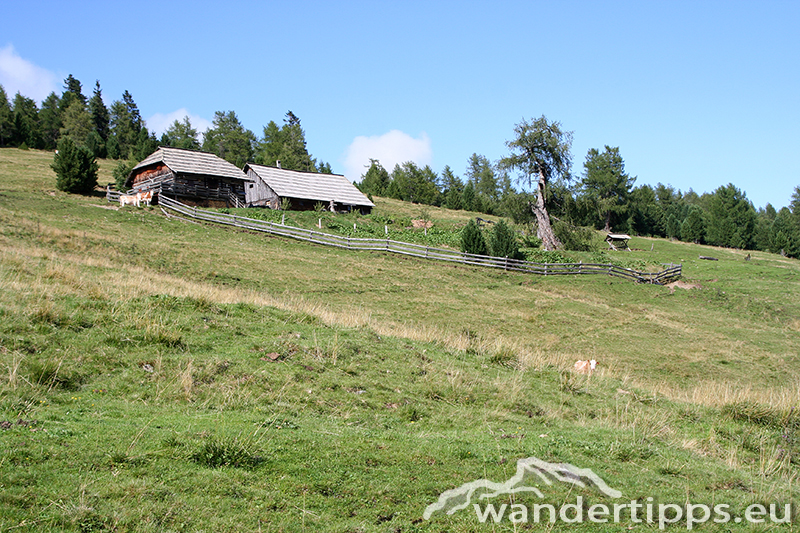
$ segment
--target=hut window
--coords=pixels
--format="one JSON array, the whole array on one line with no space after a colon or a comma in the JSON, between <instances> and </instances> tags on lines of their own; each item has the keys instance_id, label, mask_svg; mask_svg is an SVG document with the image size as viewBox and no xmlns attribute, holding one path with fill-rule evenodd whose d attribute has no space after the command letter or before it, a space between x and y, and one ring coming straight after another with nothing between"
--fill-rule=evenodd
<instances>
[{"instance_id":1,"label":"hut window","mask_svg":"<svg viewBox=\"0 0 800 533\"><path fill-rule=\"evenodd\" d=\"M210 188L215 189L219 187L219 183L218 180L214 179L207 179L207 187Z\"/></svg>"},{"instance_id":2,"label":"hut window","mask_svg":"<svg viewBox=\"0 0 800 533\"><path fill-rule=\"evenodd\" d=\"M251 189L255 186L253 184L249 184L249 188Z\"/></svg>"}]
</instances>

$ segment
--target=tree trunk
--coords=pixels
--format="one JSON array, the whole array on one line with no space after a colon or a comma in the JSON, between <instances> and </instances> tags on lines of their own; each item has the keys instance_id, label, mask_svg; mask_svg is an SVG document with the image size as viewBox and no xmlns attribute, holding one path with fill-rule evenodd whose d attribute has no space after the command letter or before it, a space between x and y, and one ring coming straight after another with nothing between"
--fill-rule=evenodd
<instances>
[{"instance_id":1,"label":"tree trunk","mask_svg":"<svg viewBox=\"0 0 800 533\"><path fill-rule=\"evenodd\" d=\"M537 237L541 239L545 250L552 251L562 248L562 243L558 240L553 231L547 211L545 203L545 180L544 176L540 171L538 185L538 194L536 204L531 206L533 213L536 217L538 226Z\"/></svg>"},{"instance_id":2,"label":"tree trunk","mask_svg":"<svg viewBox=\"0 0 800 533\"><path fill-rule=\"evenodd\" d=\"M611 232L610 219L610 210L606 212L606 218L605 223L604 232L609 233Z\"/></svg>"}]
</instances>

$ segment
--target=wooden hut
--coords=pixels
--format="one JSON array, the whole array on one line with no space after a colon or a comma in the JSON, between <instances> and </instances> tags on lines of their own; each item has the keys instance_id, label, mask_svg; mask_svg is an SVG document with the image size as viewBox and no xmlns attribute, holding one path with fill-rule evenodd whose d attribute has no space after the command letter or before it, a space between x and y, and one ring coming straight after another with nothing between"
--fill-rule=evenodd
<instances>
[{"instance_id":1,"label":"wooden hut","mask_svg":"<svg viewBox=\"0 0 800 533\"><path fill-rule=\"evenodd\" d=\"M157 194L161 193L187 204L211 207L244 207L246 188L249 180L246 174L239 168L211 153L168 147L161 147L133 168L126 181L126 186L138 192L152 190Z\"/></svg>"},{"instance_id":2,"label":"wooden hut","mask_svg":"<svg viewBox=\"0 0 800 533\"><path fill-rule=\"evenodd\" d=\"M248 179L245 191L247 205L268 207L275 209L279 208L284 200L288 200L291 210L311 210L321 203L325 208L336 212L357 210L364 214L369 214L375 205L343 175L303 172L248 163L243 167Z\"/></svg>"}]
</instances>

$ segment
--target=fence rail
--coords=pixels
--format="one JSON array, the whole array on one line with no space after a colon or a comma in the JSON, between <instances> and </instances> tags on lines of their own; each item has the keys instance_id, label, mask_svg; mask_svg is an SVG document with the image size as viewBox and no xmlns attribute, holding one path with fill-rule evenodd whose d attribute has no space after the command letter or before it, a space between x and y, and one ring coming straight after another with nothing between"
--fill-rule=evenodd
<instances>
[{"instance_id":1,"label":"fence rail","mask_svg":"<svg viewBox=\"0 0 800 533\"><path fill-rule=\"evenodd\" d=\"M644 283L663 284L680 277L682 273L682 265L672 265L668 268L659 272L642 272L609 264L577 263L538 263L507 258L468 254L451 250L395 241L388 238L380 239L345 237L244 217L187 206L162 194L158 199L159 205L166 209L165 213L169 216L170 211L192 219L276 235L319 244L352 250L373 251L382 251L433 260L452 262L466 265L477 266L544 275L578 275L601 274L625 278Z\"/></svg>"}]
</instances>

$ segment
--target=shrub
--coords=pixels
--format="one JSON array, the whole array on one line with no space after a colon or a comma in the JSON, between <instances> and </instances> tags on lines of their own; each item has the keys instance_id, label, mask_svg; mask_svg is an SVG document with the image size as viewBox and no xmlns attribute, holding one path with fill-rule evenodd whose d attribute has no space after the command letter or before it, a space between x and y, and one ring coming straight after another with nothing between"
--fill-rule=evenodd
<instances>
[{"instance_id":1,"label":"shrub","mask_svg":"<svg viewBox=\"0 0 800 533\"><path fill-rule=\"evenodd\" d=\"M590 228L575 226L570 225L557 219L553 225L553 229L556 236L563 244L565 250L574 251L592 251L597 247L593 243L595 232Z\"/></svg>"},{"instance_id":2,"label":"shrub","mask_svg":"<svg viewBox=\"0 0 800 533\"><path fill-rule=\"evenodd\" d=\"M59 190L71 193L88 194L92 192L97 185L98 165L92 153L84 147L78 146L67 136L59 141L52 168L57 175L56 186Z\"/></svg>"},{"instance_id":3,"label":"shrub","mask_svg":"<svg viewBox=\"0 0 800 533\"><path fill-rule=\"evenodd\" d=\"M519 249L519 245L517 241L515 233L504 220L501 220L495 224L490 237L491 253L497 257L507 257L513 259L522 259L523 257Z\"/></svg>"},{"instance_id":4,"label":"shrub","mask_svg":"<svg viewBox=\"0 0 800 533\"><path fill-rule=\"evenodd\" d=\"M465 253L480 255L488 255L487 246L483 235L475 220L471 219L462 231L461 238L461 251Z\"/></svg>"}]
</instances>

